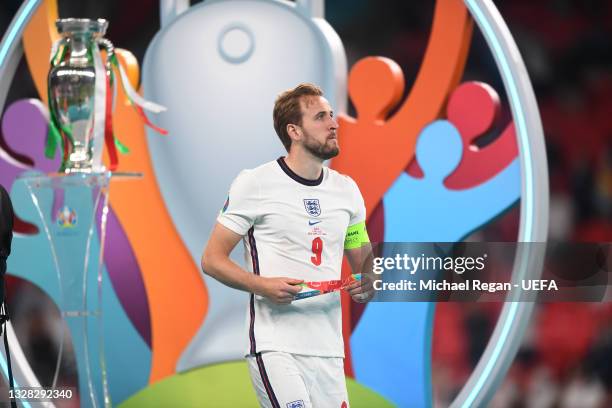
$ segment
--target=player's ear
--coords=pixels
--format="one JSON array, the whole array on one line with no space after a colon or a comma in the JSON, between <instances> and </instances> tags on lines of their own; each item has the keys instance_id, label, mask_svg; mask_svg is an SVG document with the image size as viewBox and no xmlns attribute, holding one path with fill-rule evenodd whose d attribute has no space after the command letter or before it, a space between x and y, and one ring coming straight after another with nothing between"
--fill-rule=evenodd
<instances>
[{"instance_id":1,"label":"player's ear","mask_svg":"<svg viewBox=\"0 0 612 408\"><path fill-rule=\"evenodd\" d=\"M287 127L287 132L290 137L293 141L297 141L301 139L301 132L298 126L294 124L288 124Z\"/></svg>"}]
</instances>

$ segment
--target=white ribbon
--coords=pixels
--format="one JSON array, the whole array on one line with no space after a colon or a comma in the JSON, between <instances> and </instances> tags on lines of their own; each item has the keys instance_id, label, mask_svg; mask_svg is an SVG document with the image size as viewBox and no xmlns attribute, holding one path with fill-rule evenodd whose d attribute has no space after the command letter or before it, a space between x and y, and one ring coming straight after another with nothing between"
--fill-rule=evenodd
<instances>
[{"instance_id":1,"label":"white ribbon","mask_svg":"<svg viewBox=\"0 0 612 408\"><path fill-rule=\"evenodd\" d=\"M52 44L50 56L49 58L50 62L53 62L53 60L57 53L59 49L60 44L63 40L63 38L59 38L61 39L57 40Z\"/></svg>"},{"instance_id":2,"label":"white ribbon","mask_svg":"<svg viewBox=\"0 0 612 408\"><path fill-rule=\"evenodd\" d=\"M113 78L112 87L112 101L111 112L115 112L115 106L117 99L117 81L116 77ZM111 66L111 71L112 69L112 64Z\"/></svg>"},{"instance_id":3,"label":"white ribbon","mask_svg":"<svg viewBox=\"0 0 612 408\"><path fill-rule=\"evenodd\" d=\"M96 172L102 172L106 170L102 163L102 154L104 146L105 119L106 107L106 70L102 61L101 55L97 44L94 44L93 51L95 74L95 86L94 109L93 142L93 170Z\"/></svg>"},{"instance_id":4,"label":"white ribbon","mask_svg":"<svg viewBox=\"0 0 612 408\"><path fill-rule=\"evenodd\" d=\"M159 113L168 109L161 105L146 100L139 95L131 86L128 78L121 64L119 62L118 66L121 79L123 87L126 93L133 102L145 110L155 113Z\"/></svg>"}]
</instances>

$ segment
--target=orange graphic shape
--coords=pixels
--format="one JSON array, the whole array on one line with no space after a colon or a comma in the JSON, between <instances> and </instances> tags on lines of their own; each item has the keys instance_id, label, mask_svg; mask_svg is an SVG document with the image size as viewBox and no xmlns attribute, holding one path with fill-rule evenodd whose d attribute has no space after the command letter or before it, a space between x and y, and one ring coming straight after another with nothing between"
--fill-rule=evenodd
<instances>
[{"instance_id":1,"label":"orange graphic shape","mask_svg":"<svg viewBox=\"0 0 612 408\"><path fill-rule=\"evenodd\" d=\"M52 44L60 38L55 27L55 21L58 17L57 0L43 0L25 28L23 34L23 45L25 57L35 86L40 98L46 105L48 104L47 91L47 78L50 65L49 61Z\"/></svg>"},{"instance_id":2,"label":"orange graphic shape","mask_svg":"<svg viewBox=\"0 0 612 408\"><path fill-rule=\"evenodd\" d=\"M144 178L137 181L116 182L111 185L110 197L113 208L117 214L135 251L141 269L150 307L152 339L152 364L150 382L154 382L173 374L180 355L201 326L208 306L208 297L200 272L183 243L169 215L158 187L148 150L144 128L140 117L134 109L124 104L117 104L113 122L117 137L130 148L130 153L121 157L117 171L138 171L144 173ZM118 101L124 100L123 88L118 87Z\"/></svg>"},{"instance_id":3,"label":"orange graphic shape","mask_svg":"<svg viewBox=\"0 0 612 408\"><path fill-rule=\"evenodd\" d=\"M339 120L338 138L342 153L332 160L331 167L352 177L359 187L365 201L368 219L386 192L412 159L417 137L423 127L440 116L450 92L456 87L463 73L472 34L473 22L461 0L438 0L435 6L431 32L424 58L414 84L405 102L391 118L386 118L388 114L400 101L405 86L403 74L400 67L390 59L379 57L367 57L357 62L349 74L348 91L357 112L357 119L341 114ZM351 314L351 301L344 295L343 300L343 335L345 339L345 371L348 376L353 376L350 354ZM347 262L343 262L342 277L351 274Z\"/></svg>"},{"instance_id":4,"label":"orange graphic shape","mask_svg":"<svg viewBox=\"0 0 612 408\"><path fill-rule=\"evenodd\" d=\"M198 268L183 243L168 213L157 184L146 142L144 127L139 116L129 104L121 86L118 86L116 107L113 118L114 129L118 138L131 149L129 154L121 156L118 171L138 171L144 174L143 179L132 181L115 181L111 183L110 200L133 248L141 270L150 308L152 348L151 384L175 373L175 368L181 354L200 327L206 313L208 302L206 289ZM46 85L51 44L58 36L53 23L57 17L57 5L55 0L45 0L40 6L24 32L24 49L33 79L42 100L46 102ZM118 50L117 55L133 86L138 83L138 64L133 55L126 50Z\"/></svg>"},{"instance_id":5,"label":"orange graphic shape","mask_svg":"<svg viewBox=\"0 0 612 408\"><path fill-rule=\"evenodd\" d=\"M413 157L416 139L422 128L437 118L442 111L449 92L456 87L463 71L471 37L473 22L461 0L440 0L436 3L431 34L419 73L407 99L393 117L385 119L388 112L396 106L404 90L404 78L400 67L390 59L378 57L367 57L357 62L350 72L348 86L350 96L357 111L357 119L340 114L338 136L342 154L332 160L331 167L352 177L358 185L365 200L368 216Z\"/></svg>"}]
</instances>

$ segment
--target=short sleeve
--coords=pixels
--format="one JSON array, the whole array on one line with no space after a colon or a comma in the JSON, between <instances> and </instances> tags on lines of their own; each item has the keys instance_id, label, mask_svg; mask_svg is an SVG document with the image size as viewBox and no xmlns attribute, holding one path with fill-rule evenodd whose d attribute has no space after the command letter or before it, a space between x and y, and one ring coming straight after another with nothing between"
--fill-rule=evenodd
<instances>
[{"instance_id":1,"label":"short sleeve","mask_svg":"<svg viewBox=\"0 0 612 408\"><path fill-rule=\"evenodd\" d=\"M249 170L244 170L236 177L231 186L226 200L217 219L219 223L236 233L240 235L245 235L255 222L259 205L259 189L258 184L255 178Z\"/></svg>"},{"instance_id":2,"label":"short sleeve","mask_svg":"<svg viewBox=\"0 0 612 408\"><path fill-rule=\"evenodd\" d=\"M349 227L366 221L366 215L365 202L355 181L348 177L350 182L351 192L353 199L353 209L349 223Z\"/></svg>"},{"instance_id":3,"label":"short sleeve","mask_svg":"<svg viewBox=\"0 0 612 408\"><path fill-rule=\"evenodd\" d=\"M366 213L364 200L355 182L348 176L350 183L352 202L352 209L348 227L346 233L344 244L344 249L350 250L362 247L364 243L370 242L366 226Z\"/></svg>"}]
</instances>

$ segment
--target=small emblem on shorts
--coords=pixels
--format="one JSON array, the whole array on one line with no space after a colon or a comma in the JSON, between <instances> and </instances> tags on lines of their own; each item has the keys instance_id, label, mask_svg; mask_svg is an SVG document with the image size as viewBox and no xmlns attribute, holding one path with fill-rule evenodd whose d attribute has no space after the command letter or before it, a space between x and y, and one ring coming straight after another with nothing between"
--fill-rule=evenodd
<instances>
[{"instance_id":1,"label":"small emblem on shorts","mask_svg":"<svg viewBox=\"0 0 612 408\"><path fill-rule=\"evenodd\" d=\"M304 408L305 406L303 400L298 400L287 403L286 406L288 408Z\"/></svg>"},{"instance_id":2,"label":"small emblem on shorts","mask_svg":"<svg viewBox=\"0 0 612 408\"><path fill-rule=\"evenodd\" d=\"M303 199L306 211L310 216L317 217L321 214L321 210L318 199Z\"/></svg>"}]
</instances>

